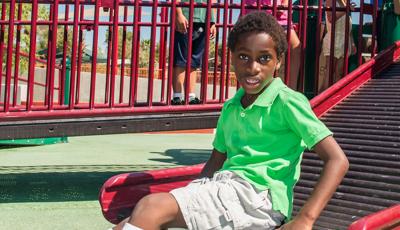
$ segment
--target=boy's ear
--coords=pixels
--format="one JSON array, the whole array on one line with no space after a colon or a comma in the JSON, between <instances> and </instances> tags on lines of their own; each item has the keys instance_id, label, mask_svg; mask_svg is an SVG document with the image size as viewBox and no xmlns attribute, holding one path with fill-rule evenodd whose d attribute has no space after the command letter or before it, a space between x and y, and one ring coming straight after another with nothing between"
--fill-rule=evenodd
<instances>
[{"instance_id":1,"label":"boy's ear","mask_svg":"<svg viewBox=\"0 0 400 230\"><path fill-rule=\"evenodd\" d=\"M276 65L275 70L279 70L281 66L282 61L284 57L284 55L280 55L280 56Z\"/></svg>"}]
</instances>

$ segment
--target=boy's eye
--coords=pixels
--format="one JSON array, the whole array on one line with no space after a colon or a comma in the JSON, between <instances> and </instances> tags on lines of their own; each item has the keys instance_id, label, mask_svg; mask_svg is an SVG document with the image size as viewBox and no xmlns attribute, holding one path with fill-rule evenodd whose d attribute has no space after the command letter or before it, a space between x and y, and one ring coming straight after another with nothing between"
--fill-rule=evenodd
<instances>
[{"instance_id":1,"label":"boy's eye","mask_svg":"<svg viewBox=\"0 0 400 230\"><path fill-rule=\"evenodd\" d=\"M263 55L259 57L259 62L263 64L268 62L271 58L269 55Z\"/></svg>"},{"instance_id":2,"label":"boy's eye","mask_svg":"<svg viewBox=\"0 0 400 230\"><path fill-rule=\"evenodd\" d=\"M243 54L239 54L239 59L245 61L246 61L250 58L248 56Z\"/></svg>"}]
</instances>

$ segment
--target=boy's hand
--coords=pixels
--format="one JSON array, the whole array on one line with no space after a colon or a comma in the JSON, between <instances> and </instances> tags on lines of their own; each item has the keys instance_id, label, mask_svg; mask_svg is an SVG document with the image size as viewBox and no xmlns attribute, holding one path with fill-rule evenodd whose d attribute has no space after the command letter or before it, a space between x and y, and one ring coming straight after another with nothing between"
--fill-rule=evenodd
<instances>
[{"instance_id":1,"label":"boy's hand","mask_svg":"<svg viewBox=\"0 0 400 230\"><path fill-rule=\"evenodd\" d=\"M187 19L186 18L183 14L177 14L176 23L176 30L179 32L184 34L187 33L188 25L189 24Z\"/></svg>"},{"instance_id":2,"label":"boy's hand","mask_svg":"<svg viewBox=\"0 0 400 230\"><path fill-rule=\"evenodd\" d=\"M301 218L296 219L295 217L294 219L290 221L286 224L277 229L280 230L312 230L312 224L306 221L302 221Z\"/></svg>"},{"instance_id":3,"label":"boy's hand","mask_svg":"<svg viewBox=\"0 0 400 230\"><path fill-rule=\"evenodd\" d=\"M210 31L210 39L214 39L216 35L216 27L214 23L212 26L211 24Z\"/></svg>"}]
</instances>

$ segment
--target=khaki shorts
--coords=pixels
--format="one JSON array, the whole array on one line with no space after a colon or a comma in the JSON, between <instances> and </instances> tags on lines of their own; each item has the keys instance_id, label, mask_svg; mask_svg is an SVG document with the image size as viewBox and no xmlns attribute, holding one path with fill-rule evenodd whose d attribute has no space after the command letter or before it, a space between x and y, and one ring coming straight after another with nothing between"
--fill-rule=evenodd
<instances>
[{"instance_id":1,"label":"khaki shorts","mask_svg":"<svg viewBox=\"0 0 400 230\"><path fill-rule=\"evenodd\" d=\"M224 171L215 174L213 179L205 178L195 180L185 187L172 190L170 193L174 196L177 201L189 230L196 229L202 230L207 229L274 229L281 225L285 217L279 212L273 210L268 191L263 191L259 192L249 183L230 171Z\"/></svg>"}]
</instances>

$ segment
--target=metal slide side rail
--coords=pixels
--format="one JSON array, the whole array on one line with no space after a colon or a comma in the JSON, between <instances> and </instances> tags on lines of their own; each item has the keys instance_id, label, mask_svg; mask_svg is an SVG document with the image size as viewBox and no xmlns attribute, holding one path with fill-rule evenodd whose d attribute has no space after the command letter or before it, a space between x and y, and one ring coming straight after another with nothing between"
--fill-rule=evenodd
<instances>
[{"instance_id":1,"label":"metal slide side rail","mask_svg":"<svg viewBox=\"0 0 400 230\"><path fill-rule=\"evenodd\" d=\"M314 229L346 229L350 224L364 216L374 213L392 206L400 204L400 91L400 64L394 64L383 72L367 82L322 117L322 121L334 132L335 138L343 149L350 162L350 169L343 181L318 220ZM315 153L305 152L303 157L301 178L295 189L294 214L296 214L304 203L312 190L321 171L322 162Z\"/></svg>"}]
</instances>

